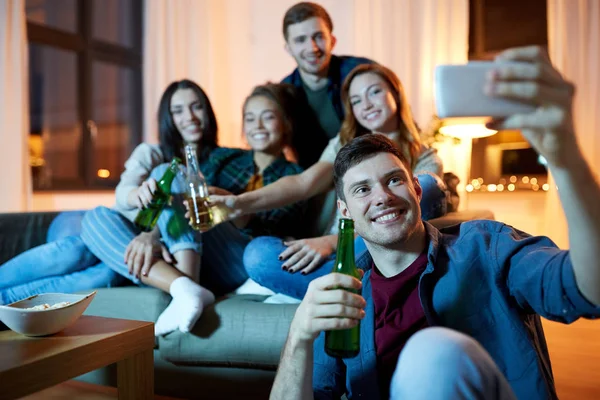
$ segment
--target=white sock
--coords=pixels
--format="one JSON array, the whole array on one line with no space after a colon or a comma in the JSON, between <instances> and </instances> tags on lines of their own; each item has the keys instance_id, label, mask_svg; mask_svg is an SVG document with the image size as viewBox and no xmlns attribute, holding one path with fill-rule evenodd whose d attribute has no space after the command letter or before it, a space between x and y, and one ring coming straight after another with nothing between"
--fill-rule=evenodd
<instances>
[{"instance_id":1,"label":"white sock","mask_svg":"<svg viewBox=\"0 0 600 400\"><path fill-rule=\"evenodd\" d=\"M178 329L183 332L189 332L193 327L202 314L204 308L214 302L215 298L212 292L196 283L188 277L179 277L173 281L170 287L170 293L173 298L170 304L162 313L159 317L155 325L155 336L164 335Z\"/></svg>"},{"instance_id":2,"label":"white sock","mask_svg":"<svg viewBox=\"0 0 600 400\"><path fill-rule=\"evenodd\" d=\"M276 294L273 291L259 284L250 278L246 281L239 287L233 292L236 294L249 294L266 295L268 296Z\"/></svg>"}]
</instances>

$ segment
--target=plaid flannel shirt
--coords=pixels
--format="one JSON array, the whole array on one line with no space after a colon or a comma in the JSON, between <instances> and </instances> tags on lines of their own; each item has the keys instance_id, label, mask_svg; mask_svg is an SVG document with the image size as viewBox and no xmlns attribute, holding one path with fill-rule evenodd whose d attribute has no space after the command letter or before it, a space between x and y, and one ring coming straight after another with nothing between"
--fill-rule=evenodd
<instances>
[{"instance_id":1,"label":"plaid flannel shirt","mask_svg":"<svg viewBox=\"0 0 600 400\"><path fill-rule=\"evenodd\" d=\"M253 157L253 151L230 148L218 148L212 151L207 162L203 163L202 170L209 185L224 189L236 195L245 192L250 180L257 172ZM255 213L242 232L254 237L263 235L283 237L290 236L296 237L300 229L305 209L305 202L298 202L281 208ZM268 166L262 173L264 186L272 183L284 176L302 173L302 168L297 165L286 160L282 155Z\"/></svg>"}]
</instances>

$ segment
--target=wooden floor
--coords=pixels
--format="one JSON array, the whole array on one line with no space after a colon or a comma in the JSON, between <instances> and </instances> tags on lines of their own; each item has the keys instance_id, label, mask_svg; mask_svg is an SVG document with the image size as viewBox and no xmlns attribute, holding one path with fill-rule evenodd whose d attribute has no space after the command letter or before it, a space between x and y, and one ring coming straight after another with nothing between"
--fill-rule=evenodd
<instances>
[{"instance_id":1,"label":"wooden floor","mask_svg":"<svg viewBox=\"0 0 600 400\"><path fill-rule=\"evenodd\" d=\"M582 320L570 325L564 325L544 320L543 323L551 357L555 380L560 400L593 400L600 399L600 320L594 321ZM56 400L71 399L94 400L108 400L117 399L117 389L97 386L74 381L70 381L24 398L28 400ZM156 400L173 400L170 398L156 395Z\"/></svg>"},{"instance_id":2,"label":"wooden floor","mask_svg":"<svg viewBox=\"0 0 600 400\"><path fill-rule=\"evenodd\" d=\"M558 395L561 400L593 400L600 399L600 320L580 320L570 325L566 325L544 320L543 325L549 349Z\"/></svg>"}]
</instances>

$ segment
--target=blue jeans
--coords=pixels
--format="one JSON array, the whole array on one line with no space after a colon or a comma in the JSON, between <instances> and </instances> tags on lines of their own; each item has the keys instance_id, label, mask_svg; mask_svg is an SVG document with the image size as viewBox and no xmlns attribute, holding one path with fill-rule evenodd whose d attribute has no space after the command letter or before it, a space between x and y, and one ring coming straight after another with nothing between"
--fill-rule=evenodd
<instances>
[{"instance_id":1,"label":"blue jeans","mask_svg":"<svg viewBox=\"0 0 600 400\"><path fill-rule=\"evenodd\" d=\"M47 232L46 242L49 243L63 238L67 236L79 236L81 233L81 224L87 210L78 210L76 211L67 211L59 213L52 221Z\"/></svg>"},{"instance_id":2,"label":"blue jeans","mask_svg":"<svg viewBox=\"0 0 600 400\"><path fill-rule=\"evenodd\" d=\"M272 290L277 293L281 293L299 299L303 298L311 281L332 271L336 255L332 254L321 266L306 275L296 272L292 274L282 269L283 262L277 258L287 247L283 244L283 240L275 237L263 236L252 240L244 252L244 264L249 277L259 284ZM354 246L355 259L357 267L364 270L371 268L367 249L363 239L359 236L355 239Z\"/></svg>"},{"instance_id":3,"label":"blue jeans","mask_svg":"<svg viewBox=\"0 0 600 400\"><path fill-rule=\"evenodd\" d=\"M447 328L433 327L418 332L409 339L399 357L390 385L390 399L440 400L451 399L480 400L512 400L516 398L509 384L490 356L480 344L469 336Z\"/></svg>"},{"instance_id":4,"label":"blue jeans","mask_svg":"<svg viewBox=\"0 0 600 400\"><path fill-rule=\"evenodd\" d=\"M118 285L122 282L121 278L97 259L89 250L80 237L81 223L85 211L60 213L51 224L48 231L48 243L31 249L17 256L0 266L0 304L8 304L36 294L53 292L58 293L68 293Z\"/></svg>"},{"instance_id":5,"label":"blue jeans","mask_svg":"<svg viewBox=\"0 0 600 400\"><path fill-rule=\"evenodd\" d=\"M331 255L320 267L305 275L296 272L291 274L281 268L285 260L281 261L277 258L286 248L281 239L274 237L258 237L251 242L246 249L244 256L244 264L249 277L261 285L278 293L282 293L295 298L302 299L308 287L310 281L331 272L335 259L335 254ZM420 204L422 211L422 219L426 220L446 215L446 201L445 186L439 177L431 174L422 174L417 176L423 189L423 194ZM358 236L355 242L355 258L357 267L367 270L371 265L365 265L367 248L362 238Z\"/></svg>"},{"instance_id":6,"label":"blue jeans","mask_svg":"<svg viewBox=\"0 0 600 400\"><path fill-rule=\"evenodd\" d=\"M422 197L420 202L421 214L421 218L425 221L443 216L447 213L447 209L446 186L442 180L437 175L431 174L419 174L417 177L422 188Z\"/></svg>"},{"instance_id":7,"label":"blue jeans","mask_svg":"<svg viewBox=\"0 0 600 400\"><path fill-rule=\"evenodd\" d=\"M200 284L212 291L217 297L231 292L240 286L248 279L248 275L244 267L243 259L245 249L251 241L251 237L243 233L230 222L226 222L220 224L208 231L202 234L202 266L200 276Z\"/></svg>"}]
</instances>

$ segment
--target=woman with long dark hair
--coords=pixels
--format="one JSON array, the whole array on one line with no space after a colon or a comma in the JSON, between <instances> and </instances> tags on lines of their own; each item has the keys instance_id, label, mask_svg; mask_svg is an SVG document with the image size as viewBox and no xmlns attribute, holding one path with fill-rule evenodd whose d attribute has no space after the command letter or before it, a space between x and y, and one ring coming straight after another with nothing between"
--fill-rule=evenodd
<instances>
[{"instance_id":1,"label":"woman with long dark hair","mask_svg":"<svg viewBox=\"0 0 600 400\"><path fill-rule=\"evenodd\" d=\"M144 264L150 263L154 254L162 252L157 240L158 229L150 233L142 233L132 224L140 208L147 206L151 202L157 181L148 178L153 168L181 154L185 137L197 137L200 163L206 162L211 151L217 147L217 123L210 101L202 89L191 80L175 81L167 87L161 99L158 114L160 145L154 145L145 143L139 144L125 164L125 170L116 189L116 204L114 208L98 207L84 213L82 232L77 234L78 229L72 230L71 234L29 250L0 266L0 304L8 304L36 294L47 292L73 292L117 285L124 281L122 276ZM185 91L193 101L183 100L176 104L171 101L177 91ZM102 248L95 248L99 236L104 240ZM162 257L171 263L172 257L164 250Z\"/></svg>"}]
</instances>

